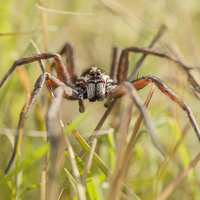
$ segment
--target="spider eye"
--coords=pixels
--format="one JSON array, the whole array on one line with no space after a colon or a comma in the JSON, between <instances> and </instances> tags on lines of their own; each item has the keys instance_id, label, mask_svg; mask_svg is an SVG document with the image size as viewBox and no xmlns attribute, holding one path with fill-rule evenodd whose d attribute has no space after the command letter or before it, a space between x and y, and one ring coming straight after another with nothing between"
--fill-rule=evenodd
<instances>
[{"instance_id":1,"label":"spider eye","mask_svg":"<svg viewBox=\"0 0 200 200\"><path fill-rule=\"evenodd\" d=\"M97 71L97 75L100 75L100 73L101 72Z\"/></svg>"},{"instance_id":2,"label":"spider eye","mask_svg":"<svg viewBox=\"0 0 200 200\"><path fill-rule=\"evenodd\" d=\"M90 73L91 76L94 76L94 72L92 70Z\"/></svg>"}]
</instances>

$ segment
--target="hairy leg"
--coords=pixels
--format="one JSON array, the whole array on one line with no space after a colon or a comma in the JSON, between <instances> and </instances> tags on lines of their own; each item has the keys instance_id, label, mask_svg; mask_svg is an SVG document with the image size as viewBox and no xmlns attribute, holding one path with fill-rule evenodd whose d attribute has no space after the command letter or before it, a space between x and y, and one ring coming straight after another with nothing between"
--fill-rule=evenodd
<instances>
[{"instance_id":1,"label":"hairy leg","mask_svg":"<svg viewBox=\"0 0 200 200\"><path fill-rule=\"evenodd\" d=\"M61 51L60 52L59 51L60 55L64 56L66 60L67 68L66 68L68 72L70 80L72 84L76 84L75 83L77 79L77 77L75 73L74 57L74 53L72 45L70 43L66 43L63 47ZM83 101L83 97L81 96L79 96L78 101L79 106L79 110L82 114L85 110L85 107Z\"/></svg>"},{"instance_id":2,"label":"hairy leg","mask_svg":"<svg viewBox=\"0 0 200 200\"><path fill-rule=\"evenodd\" d=\"M118 98L123 96L126 95L130 96L130 97L134 102L136 106L139 110L141 114L144 119L145 124L150 134L152 140L155 146L160 152L161 154L165 154L165 150L164 149L161 145L156 136L156 133L155 128L153 125L153 124L150 119L149 114L147 110L143 104L137 92L135 87L132 86L134 85L129 82L125 81L124 81L116 87L112 93L112 97L114 98Z\"/></svg>"},{"instance_id":3,"label":"hairy leg","mask_svg":"<svg viewBox=\"0 0 200 200\"><path fill-rule=\"evenodd\" d=\"M16 60L6 74L3 78L0 83L0 89L6 81L15 69L19 66L36 61L40 60L45 59L53 58L56 64L56 69L58 76L59 79L64 83L68 85L72 84L71 83L70 78L69 80L69 75L64 66L64 64L62 60L60 55L59 54L51 53L40 53L42 54L37 54L32 56L20 59L21 60Z\"/></svg>"},{"instance_id":4,"label":"hairy leg","mask_svg":"<svg viewBox=\"0 0 200 200\"><path fill-rule=\"evenodd\" d=\"M113 47L112 58L110 72L110 78L113 79L114 83L117 83L117 79L118 67L119 53L119 49L117 47Z\"/></svg>"},{"instance_id":5,"label":"hairy leg","mask_svg":"<svg viewBox=\"0 0 200 200\"><path fill-rule=\"evenodd\" d=\"M66 60L67 70L68 71L71 82L74 84L77 78L75 72L74 57L74 51L72 45L70 43L66 43L63 47L61 51L59 53L60 55L65 56Z\"/></svg>"},{"instance_id":6,"label":"hairy leg","mask_svg":"<svg viewBox=\"0 0 200 200\"><path fill-rule=\"evenodd\" d=\"M15 158L15 156L17 152L19 144L19 138L23 136L21 136L25 119L29 112L33 106L36 99L43 87L46 80L48 82L49 86L53 88L54 89L61 86L64 88L63 97L68 99L75 100L77 99L79 95L77 91L76 91L70 87L65 85L65 84L55 77L49 73L45 72L38 78L35 84L35 85L28 102L27 100L20 114L17 131L15 138L15 140L13 152L5 171L5 175L8 172Z\"/></svg>"},{"instance_id":7,"label":"hairy leg","mask_svg":"<svg viewBox=\"0 0 200 200\"><path fill-rule=\"evenodd\" d=\"M127 80L128 66L129 68L128 61L128 56L130 52L136 52L138 51L134 51L132 47L130 47L122 50L120 57L118 69L117 80L118 78L118 83L122 83L120 82L125 81ZM147 54L144 53L142 51L143 55L138 61L135 66L135 67L131 73L131 74L128 79L128 81L131 81L133 77L141 65L143 61L147 55ZM154 45L159 39L162 35L166 29L166 27L165 26L161 26L161 27L157 33L154 37L151 43L150 44L148 49L151 49Z\"/></svg>"},{"instance_id":8,"label":"hairy leg","mask_svg":"<svg viewBox=\"0 0 200 200\"><path fill-rule=\"evenodd\" d=\"M84 194L84 189L82 185L78 168L75 161L73 149L71 145L67 135L62 134L64 129L64 125L60 131L56 124L56 119L57 119L63 96L70 96L72 91L70 91L70 88L66 86L59 86L55 91L55 97L51 99L50 105L49 105L46 117L47 117L47 126L48 138L50 142L51 146L50 161L51 161L48 185L47 195L47 199L57 199L58 193L58 181L57 176L59 171L60 165L60 158L64 151L66 144L68 149L68 150L73 173L75 179L77 183L81 188L78 192L78 196L80 199L81 193ZM64 142L65 144L62 143Z\"/></svg>"},{"instance_id":9,"label":"hairy leg","mask_svg":"<svg viewBox=\"0 0 200 200\"><path fill-rule=\"evenodd\" d=\"M200 142L200 130L195 118L189 106L176 94L170 89L159 79L155 77L151 76L146 76L139 79L132 81L131 84L137 89L135 90L139 90L143 88L147 85L151 83L153 83L166 95L179 105L187 114L190 121L197 136ZM118 85L114 90L112 94L112 96L113 98L118 97L122 97L125 93L125 92L122 88L121 90L120 84L118 88Z\"/></svg>"}]
</instances>

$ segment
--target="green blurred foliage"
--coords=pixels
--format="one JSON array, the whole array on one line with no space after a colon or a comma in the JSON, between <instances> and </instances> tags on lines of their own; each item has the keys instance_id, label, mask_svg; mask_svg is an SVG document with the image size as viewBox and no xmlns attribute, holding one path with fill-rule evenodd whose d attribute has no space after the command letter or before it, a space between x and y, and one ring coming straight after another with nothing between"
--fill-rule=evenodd
<instances>
[{"instance_id":1,"label":"green blurred foliage","mask_svg":"<svg viewBox=\"0 0 200 200\"><path fill-rule=\"evenodd\" d=\"M39 2L33 0L1 0L0 5L0 80L15 60L37 53L30 43L31 39L37 44L41 52L47 51L58 52L66 42L71 42L74 46L76 71L79 76L88 66L94 64L109 72L111 61L112 49L114 45L124 48L134 45L147 47L161 25L165 24L168 28L164 35L155 46L155 49L172 54L171 48L181 58L194 66L199 66L200 38L200 28L199 24L200 16L199 0L167 0L141 0L137 1L125 0L110 0L106 1L78 0L59 1L49 0L43 2L44 7L52 9L80 13L77 15L68 15L51 11L45 12L47 26L42 26L41 10L35 5ZM18 76L15 71L0 91L0 169L4 170L13 150L10 142L14 138L9 139L5 134L14 133L18 123L19 115L26 98L26 94ZM142 126L130 167L125 183L141 198L146 197L152 185L158 179L157 175L162 162L156 150L147 134L145 126ZM181 132L189 122L184 112L157 89L148 108L160 138L168 151L172 150ZM164 59L148 56L139 71L137 76L153 75L161 79L190 105L199 123L200 123L199 102L191 90L184 71L178 66ZM199 151L199 145L194 132L190 126L182 144L165 170L155 187L159 192L184 169ZM29 115L25 123L24 137L20 154L20 162L29 157L33 151L43 144L42 132L39 136L41 129L36 115L33 110ZM37 199L39 195L40 171L41 163L37 161L24 170L18 183L19 189L18 197L22 199ZM199 164L194 170L176 189L170 199L179 199L186 200L199 198L199 173ZM98 152L107 165L112 169L114 160L114 146L112 137L112 145L106 136L98 136ZM96 111L82 123L75 128L87 139L104 113L103 102L98 102L102 107ZM61 116L65 124L79 117L77 102L63 101L61 112ZM106 189L106 178L94 165L91 171L97 194L102 198ZM45 88L38 98L38 103L43 122L45 126L45 116L48 105L46 90ZM33 87L41 72L37 62L26 66ZM4 199L8 199L12 188L11 182L1 181L0 193L4 195ZM133 53L130 57L130 70L132 69L139 56ZM77 154L81 148L74 138L70 136L71 142ZM145 100L150 87L148 87L139 92L141 98ZM112 114L104 124L103 128L109 128L113 117ZM63 197L68 197L72 189L67 185ZM62 169L59 181L61 185L66 174ZM28 137L32 130L37 136ZM47 29L47 36L43 35L43 28ZM134 118L130 126L130 133L134 125ZM90 108L92 104L86 101L86 107ZM48 47L45 47L45 40L48 40ZM69 164L65 164L70 169Z\"/></svg>"}]
</instances>

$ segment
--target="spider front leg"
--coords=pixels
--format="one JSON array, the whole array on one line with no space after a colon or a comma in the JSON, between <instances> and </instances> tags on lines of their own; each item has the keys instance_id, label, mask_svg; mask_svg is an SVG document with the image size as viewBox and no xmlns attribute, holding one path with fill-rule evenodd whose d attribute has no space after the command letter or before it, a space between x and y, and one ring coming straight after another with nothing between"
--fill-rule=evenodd
<instances>
[{"instance_id":1,"label":"spider front leg","mask_svg":"<svg viewBox=\"0 0 200 200\"><path fill-rule=\"evenodd\" d=\"M68 72L67 71L62 60L60 55L59 54L51 53L40 53L42 54L37 54L29 57L23 58L19 60L16 60L3 78L0 83L0 88L2 87L14 70L19 66L30 63L36 61L40 60L45 59L53 58L56 64L56 71L59 79L64 83L68 85L72 84L71 83Z\"/></svg>"},{"instance_id":2,"label":"spider front leg","mask_svg":"<svg viewBox=\"0 0 200 200\"><path fill-rule=\"evenodd\" d=\"M18 123L17 134L16 132L14 147L12 155L7 166L5 170L5 174L8 172L15 158L19 144L19 140L20 134L22 134L23 125L25 117L27 116L33 105L37 97L42 89L46 80L50 87L54 89L61 86L63 87L63 97L68 99L75 100L78 98L79 94L77 91L70 87L65 85L65 84L51 74L46 72L45 72L38 78L35 84L34 90L32 91L30 99L27 106L26 103L20 114L20 118ZM27 107L26 109L24 108Z\"/></svg>"},{"instance_id":3,"label":"spider front leg","mask_svg":"<svg viewBox=\"0 0 200 200\"><path fill-rule=\"evenodd\" d=\"M200 130L195 118L189 106L176 94L170 89L159 79L155 77L151 76L146 76L139 79L132 81L131 84L137 89L135 90L139 90L143 88L147 85L151 83L154 83L161 91L175 102L186 112L195 132L197 136L199 141L200 141ZM117 98L121 97L125 94L124 92L120 87L116 87L113 92L112 95L112 97Z\"/></svg>"},{"instance_id":4,"label":"spider front leg","mask_svg":"<svg viewBox=\"0 0 200 200\"><path fill-rule=\"evenodd\" d=\"M75 73L74 55L74 51L72 45L70 43L66 43L63 47L59 53L61 55L65 57L66 62L67 72L68 72L71 83L74 84L76 83L77 77ZM79 106L79 112L82 113L85 111L85 107L83 101L84 98L83 97L86 91L83 91L79 96L77 100L78 100Z\"/></svg>"},{"instance_id":5,"label":"spider front leg","mask_svg":"<svg viewBox=\"0 0 200 200\"><path fill-rule=\"evenodd\" d=\"M85 111L85 107L83 101L83 96L84 94L83 93L79 95L78 100L79 108L79 112L82 113Z\"/></svg>"}]
</instances>

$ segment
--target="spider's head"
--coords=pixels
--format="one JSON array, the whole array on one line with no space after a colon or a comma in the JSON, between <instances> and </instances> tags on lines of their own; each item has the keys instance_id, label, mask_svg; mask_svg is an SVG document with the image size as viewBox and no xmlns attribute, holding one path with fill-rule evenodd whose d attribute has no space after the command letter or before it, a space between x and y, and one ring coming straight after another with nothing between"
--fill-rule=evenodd
<instances>
[{"instance_id":1,"label":"spider's head","mask_svg":"<svg viewBox=\"0 0 200 200\"><path fill-rule=\"evenodd\" d=\"M108 76L104 71L99 68L95 66L96 67L91 67L89 70L88 76L88 80L86 82L87 96L90 102L91 101L102 100L105 96L105 88L107 80L107 76Z\"/></svg>"},{"instance_id":2,"label":"spider's head","mask_svg":"<svg viewBox=\"0 0 200 200\"><path fill-rule=\"evenodd\" d=\"M95 66L91 66L87 71L82 74L81 78L82 82L84 79L84 84L86 88L87 93L87 97L89 100L90 101L102 100L105 96L106 90L107 79L108 81L109 77L104 71L99 68Z\"/></svg>"}]
</instances>

